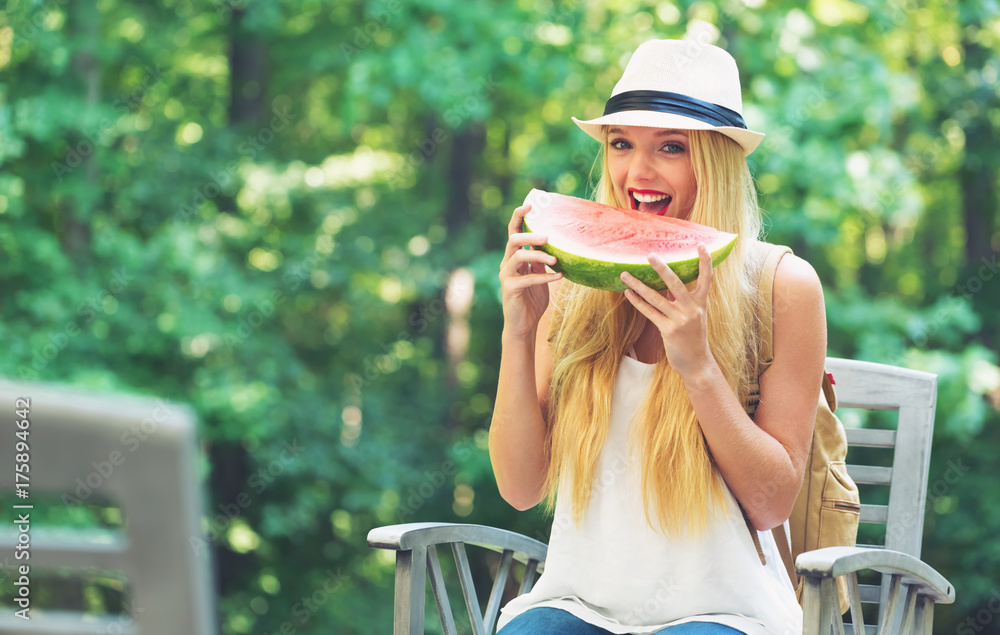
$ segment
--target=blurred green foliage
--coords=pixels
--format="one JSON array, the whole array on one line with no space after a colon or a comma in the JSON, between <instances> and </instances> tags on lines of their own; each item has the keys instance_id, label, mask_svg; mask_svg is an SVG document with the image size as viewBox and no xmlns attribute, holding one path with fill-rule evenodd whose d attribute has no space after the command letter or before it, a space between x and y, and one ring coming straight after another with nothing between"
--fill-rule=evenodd
<instances>
[{"instance_id":1,"label":"blurred green foliage","mask_svg":"<svg viewBox=\"0 0 1000 635\"><path fill-rule=\"evenodd\" d=\"M210 497L206 525L216 561L223 633L273 633L289 620L299 633L387 633L391 623L393 558L364 544L370 527L402 521L445 520L497 525L545 538L547 521L542 512L517 513L499 499L485 448L499 357L500 308L496 275L509 214L532 186L587 196L596 146L568 118L597 116L634 47L653 37L706 37L731 51L741 67L747 122L769 136L750 158L767 216L769 240L790 245L816 267L826 287L831 354L926 369L941 376L923 557L956 584L958 601L937 611L936 632L950 632L976 621L995 592L1000 566L1000 491L995 486L1000 398L997 190L1000 155L1000 23L996 1L837 0L684 2L521 0L515 2L308 0L167 0L151 3L111 0L11 0L0 16L0 331L5 347L0 374L154 395L192 404L201 419ZM334 590L303 614L302 605L325 585ZM957 479L945 476L955 462L969 468ZM281 459L286 442L302 450Z\"/></svg>"}]
</instances>

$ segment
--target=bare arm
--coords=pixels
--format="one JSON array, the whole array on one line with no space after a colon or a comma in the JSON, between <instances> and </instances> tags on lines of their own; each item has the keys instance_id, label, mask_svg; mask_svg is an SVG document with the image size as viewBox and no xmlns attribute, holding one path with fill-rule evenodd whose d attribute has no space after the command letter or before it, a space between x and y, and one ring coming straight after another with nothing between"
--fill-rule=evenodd
<instances>
[{"instance_id":1,"label":"bare arm","mask_svg":"<svg viewBox=\"0 0 1000 635\"><path fill-rule=\"evenodd\" d=\"M522 218L529 208L521 207L514 211L509 227L509 240L499 276L503 287L504 327L502 335L502 352L496 400L490 429L489 444L491 462L500 493L506 501L519 510L533 508L544 496L543 486L547 468L545 407L552 364L547 338L551 315L550 288L562 275L545 271L545 264L554 264L555 259L541 251L522 249L526 245L542 245L547 241L545 236L520 233Z\"/></svg>"},{"instance_id":2,"label":"bare arm","mask_svg":"<svg viewBox=\"0 0 1000 635\"><path fill-rule=\"evenodd\" d=\"M712 277L710 257L704 252L698 287L689 293L668 267L655 263L676 300L669 301L643 285L627 280L635 292L629 292L631 302L659 326L671 365L682 376L709 447L725 481L757 529L770 529L787 519L800 488L820 390L826 347L825 315L821 285L812 267L792 255L782 258L774 279L774 362L760 379L761 401L753 420L747 416L708 348L705 306Z\"/></svg>"},{"instance_id":3,"label":"bare arm","mask_svg":"<svg viewBox=\"0 0 1000 635\"><path fill-rule=\"evenodd\" d=\"M502 354L496 401L490 430L489 445L491 462L501 495L506 501L519 510L529 509L539 503L545 496L543 486L548 464L548 457L545 449L547 436L546 405L552 368L551 352L546 338L551 320L551 306L539 321L536 333L530 340L517 337L505 332L502 338Z\"/></svg>"},{"instance_id":4,"label":"bare arm","mask_svg":"<svg viewBox=\"0 0 1000 635\"><path fill-rule=\"evenodd\" d=\"M685 383L710 448L722 475L756 528L766 531L788 519L800 488L811 439L826 353L826 327L822 288L812 266L795 256L787 255L780 261L774 284L774 362L760 378L761 402L752 420L748 417L714 362L705 366L704 372L685 376Z\"/></svg>"}]
</instances>

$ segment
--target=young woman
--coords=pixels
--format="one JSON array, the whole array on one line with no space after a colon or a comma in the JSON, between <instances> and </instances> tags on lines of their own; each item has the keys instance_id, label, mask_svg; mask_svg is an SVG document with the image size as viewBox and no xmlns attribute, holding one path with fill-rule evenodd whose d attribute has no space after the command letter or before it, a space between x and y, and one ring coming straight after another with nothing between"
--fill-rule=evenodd
<instances>
[{"instance_id":1,"label":"young woman","mask_svg":"<svg viewBox=\"0 0 1000 635\"><path fill-rule=\"evenodd\" d=\"M699 246L700 276L687 287L651 253L649 259L669 288L660 293L622 273L629 290L619 293L583 288L546 269L556 258L525 246L545 245L545 235L519 233L527 206L514 210L501 272L504 318L502 362L490 438L491 460L501 494L515 508L525 510L547 498L555 509L546 568L533 590L506 605L500 620L501 635L532 633L745 633L749 635L801 633L802 615L770 531L788 518L801 483L821 384L826 347L825 311L820 282L810 265L789 254L780 259L774 278L773 362L757 380L759 329L771 327L770 316L756 315L760 265L770 246L758 241L760 214L746 158L764 137L744 125L738 72L734 59L716 46L658 39L637 48L600 119L574 122L603 145L602 174L595 198L611 206L682 218L740 235L730 256L714 271L707 251Z\"/></svg>"}]
</instances>

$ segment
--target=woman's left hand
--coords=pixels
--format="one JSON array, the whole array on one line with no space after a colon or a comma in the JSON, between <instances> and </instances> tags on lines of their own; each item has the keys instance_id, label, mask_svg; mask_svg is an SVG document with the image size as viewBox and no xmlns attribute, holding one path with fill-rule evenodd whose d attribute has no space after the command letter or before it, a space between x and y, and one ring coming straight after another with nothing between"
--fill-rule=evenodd
<instances>
[{"instance_id":1,"label":"woman's left hand","mask_svg":"<svg viewBox=\"0 0 1000 635\"><path fill-rule=\"evenodd\" d=\"M635 308L653 323L660 331L668 362L682 376L704 369L713 358L708 344L707 309L708 297L714 276L711 257L704 244L698 244L699 275L695 289L690 292L673 270L652 253L647 259L666 284L668 291L660 292L652 289L626 272L621 273L621 279L631 288L624 293Z\"/></svg>"}]
</instances>

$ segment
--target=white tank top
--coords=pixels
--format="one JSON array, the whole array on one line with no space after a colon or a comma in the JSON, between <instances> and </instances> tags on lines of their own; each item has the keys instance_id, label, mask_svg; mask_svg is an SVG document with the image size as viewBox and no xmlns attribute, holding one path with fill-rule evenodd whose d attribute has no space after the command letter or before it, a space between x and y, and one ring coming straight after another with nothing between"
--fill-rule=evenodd
<instances>
[{"instance_id":1,"label":"white tank top","mask_svg":"<svg viewBox=\"0 0 1000 635\"><path fill-rule=\"evenodd\" d=\"M653 377L655 368L624 355L614 390L609 432L600 460L591 499L578 527L573 520L569 496L558 496L544 572L530 592L512 600L502 611L498 627L529 608L550 607L566 610L582 620L617 634L648 634L679 623L699 621L723 624L753 635L802 635L802 613L770 532L757 532L767 563L762 565L740 510L728 487L723 486L728 517L719 514L702 539L686 537L672 540L648 527L642 501L638 457L629 446L629 430Z\"/></svg>"}]
</instances>

